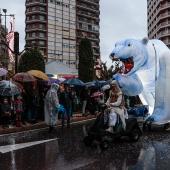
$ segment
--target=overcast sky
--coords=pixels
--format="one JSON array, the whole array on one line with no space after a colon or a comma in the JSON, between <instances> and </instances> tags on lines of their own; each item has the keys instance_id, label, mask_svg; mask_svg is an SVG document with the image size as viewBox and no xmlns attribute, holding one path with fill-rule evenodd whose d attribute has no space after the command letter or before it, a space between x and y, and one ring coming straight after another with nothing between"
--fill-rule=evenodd
<instances>
[{"instance_id":1,"label":"overcast sky","mask_svg":"<svg viewBox=\"0 0 170 170\"><path fill-rule=\"evenodd\" d=\"M117 41L122 40L128 38L142 38L147 36L147 0L100 0L100 43L101 57L102 61L107 61L108 68L111 64L111 60L109 59L109 55L112 50L114 47L114 45ZM24 48L25 42L24 37L25 39L25 0L0 0L0 8L3 9L7 9L7 15L11 14L15 14L15 31L18 31L20 35L20 50L21 52ZM7 17L7 27L10 28L9 21L9 17ZM3 16L2 20L2 24L4 24L5 20Z\"/></svg>"}]
</instances>

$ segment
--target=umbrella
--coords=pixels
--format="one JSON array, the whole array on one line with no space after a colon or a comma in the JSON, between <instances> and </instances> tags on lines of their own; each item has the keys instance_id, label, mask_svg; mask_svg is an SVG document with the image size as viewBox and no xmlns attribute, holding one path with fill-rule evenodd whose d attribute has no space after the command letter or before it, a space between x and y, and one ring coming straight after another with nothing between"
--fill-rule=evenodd
<instances>
[{"instance_id":1,"label":"umbrella","mask_svg":"<svg viewBox=\"0 0 170 170\"><path fill-rule=\"evenodd\" d=\"M22 91L24 87L22 87L24 86L19 83L14 81L10 81L14 84Z\"/></svg>"},{"instance_id":2,"label":"umbrella","mask_svg":"<svg viewBox=\"0 0 170 170\"><path fill-rule=\"evenodd\" d=\"M67 85L81 86L85 86L85 83L80 80L77 78L73 78L66 80L61 83Z\"/></svg>"},{"instance_id":3,"label":"umbrella","mask_svg":"<svg viewBox=\"0 0 170 170\"><path fill-rule=\"evenodd\" d=\"M4 80L3 79L0 83L0 95L3 96L11 96L21 93L21 91L19 87L10 81Z\"/></svg>"},{"instance_id":4,"label":"umbrella","mask_svg":"<svg viewBox=\"0 0 170 170\"><path fill-rule=\"evenodd\" d=\"M49 77L44 73L42 71L36 70L31 70L26 72L36 77L44 80L49 81Z\"/></svg>"},{"instance_id":5,"label":"umbrella","mask_svg":"<svg viewBox=\"0 0 170 170\"><path fill-rule=\"evenodd\" d=\"M2 76L6 75L8 71L2 68L0 68L0 76Z\"/></svg>"},{"instance_id":6,"label":"umbrella","mask_svg":"<svg viewBox=\"0 0 170 170\"><path fill-rule=\"evenodd\" d=\"M20 72L22 73L18 73L14 75L13 80L19 81L22 82L28 82L35 81L35 80L34 76L30 74L25 72Z\"/></svg>"},{"instance_id":7,"label":"umbrella","mask_svg":"<svg viewBox=\"0 0 170 170\"><path fill-rule=\"evenodd\" d=\"M106 81L97 81L96 80L95 85L99 87L99 86L103 86Z\"/></svg>"},{"instance_id":8,"label":"umbrella","mask_svg":"<svg viewBox=\"0 0 170 170\"><path fill-rule=\"evenodd\" d=\"M54 77L55 75L51 73L50 73L45 74L49 77Z\"/></svg>"},{"instance_id":9,"label":"umbrella","mask_svg":"<svg viewBox=\"0 0 170 170\"><path fill-rule=\"evenodd\" d=\"M47 82L49 83L47 85L49 86L54 83L59 84L60 84L60 80L59 80L55 78L50 77L49 79L51 80Z\"/></svg>"},{"instance_id":10,"label":"umbrella","mask_svg":"<svg viewBox=\"0 0 170 170\"><path fill-rule=\"evenodd\" d=\"M110 85L104 85L102 88L103 91L110 89Z\"/></svg>"},{"instance_id":11,"label":"umbrella","mask_svg":"<svg viewBox=\"0 0 170 170\"><path fill-rule=\"evenodd\" d=\"M61 83L67 79L63 78L58 78L58 79L60 82Z\"/></svg>"},{"instance_id":12,"label":"umbrella","mask_svg":"<svg viewBox=\"0 0 170 170\"><path fill-rule=\"evenodd\" d=\"M110 84L113 80L114 79L110 79L106 81L103 85L103 86L107 85L111 85Z\"/></svg>"},{"instance_id":13,"label":"umbrella","mask_svg":"<svg viewBox=\"0 0 170 170\"><path fill-rule=\"evenodd\" d=\"M85 85L87 87L97 86L95 85L95 81L90 81L92 82L86 82Z\"/></svg>"}]
</instances>

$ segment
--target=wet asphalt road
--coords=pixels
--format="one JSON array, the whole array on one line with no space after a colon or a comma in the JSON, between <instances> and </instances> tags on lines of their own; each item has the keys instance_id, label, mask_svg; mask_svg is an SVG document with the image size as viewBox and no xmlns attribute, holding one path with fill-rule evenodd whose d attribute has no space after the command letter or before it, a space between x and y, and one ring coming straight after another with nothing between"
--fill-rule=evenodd
<instances>
[{"instance_id":1,"label":"wet asphalt road","mask_svg":"<svg viewBox=\"0 0 170 170\"><path fill-rule=\"evenodd\" d=\"M160 127L154 128L151 132L145 131L140 139L140 141L136 143L132 143L126 139L119 142L113 144L108 150L104 151L100 149L99 145L95 144L89 147L86 147L83 142L83 137L87 132L92 122L72 125L71 129L63 129L63 130L59 128L55 134L49 134L46 129L30 132L20 133L13 135L0 136L0 170L69 170L73 169L90 170L96 169L109 170L127 170L170 170L170 131L165 131Z\"/></svg>"}]
</instances>

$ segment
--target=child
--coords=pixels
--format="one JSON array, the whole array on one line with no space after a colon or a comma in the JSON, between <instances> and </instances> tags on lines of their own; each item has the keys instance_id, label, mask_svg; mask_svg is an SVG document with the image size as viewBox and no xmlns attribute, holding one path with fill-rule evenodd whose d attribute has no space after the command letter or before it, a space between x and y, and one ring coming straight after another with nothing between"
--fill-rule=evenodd
<instances>
[{"instance_id":1,"label":"child","mask_svg":"<svg viewBox=\"0 0 170 170\"><path fill-rule=\"evenodd\" d=\"M8 99L6 96L3 100L3 103L1 105L1 115L3 128L7 127L8 129L8 122L11 115L11 107L8 101Z\"/></svg>"},{"instance_id":2,"label":"child","mask_svg":"<svg viewBox=\"0 0 170 170\"><path fill-rule=\"evenodd\" d=\"M25 125L24 118L24 110L25 106L24 108L24 102L22 98L21 93L17 95L17 97L14 102L14 114L16 115L16 119L15 117L16 122L15 123L17 127L21 127L21 125L23 125L21 124ZM22 122L22 124L20 123Z\"/></svg>"}]
</instances>

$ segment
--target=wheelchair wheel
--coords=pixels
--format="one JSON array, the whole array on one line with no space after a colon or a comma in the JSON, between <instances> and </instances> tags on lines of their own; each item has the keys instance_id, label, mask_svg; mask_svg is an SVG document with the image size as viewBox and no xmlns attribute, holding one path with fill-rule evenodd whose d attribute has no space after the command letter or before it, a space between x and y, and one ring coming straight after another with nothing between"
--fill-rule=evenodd
<instances>
[{"instance_id":1,"label":"wheelchair wheel","mask_svg":"<svg viewBox=\"0 0 170 170\"><path fill-rule=\"evenodd\" d=\"M140 136L140 131L137 129L133 129L133 130L130 135L129 137L130 141L135 142L137 142L139 140Z\"/></svg>"},{"instance_id":2,"label":"wheelchair wheel","mask_svg":"<svg viewBox=\"0 0 170 170\"><path fill-rule=\"evenodd\" d=\"M101 149L104 150L108 149L108 148L110 144L111 143L107 140L105 139L101 141L100 146Z\"/></svg>"}]
</instances>

